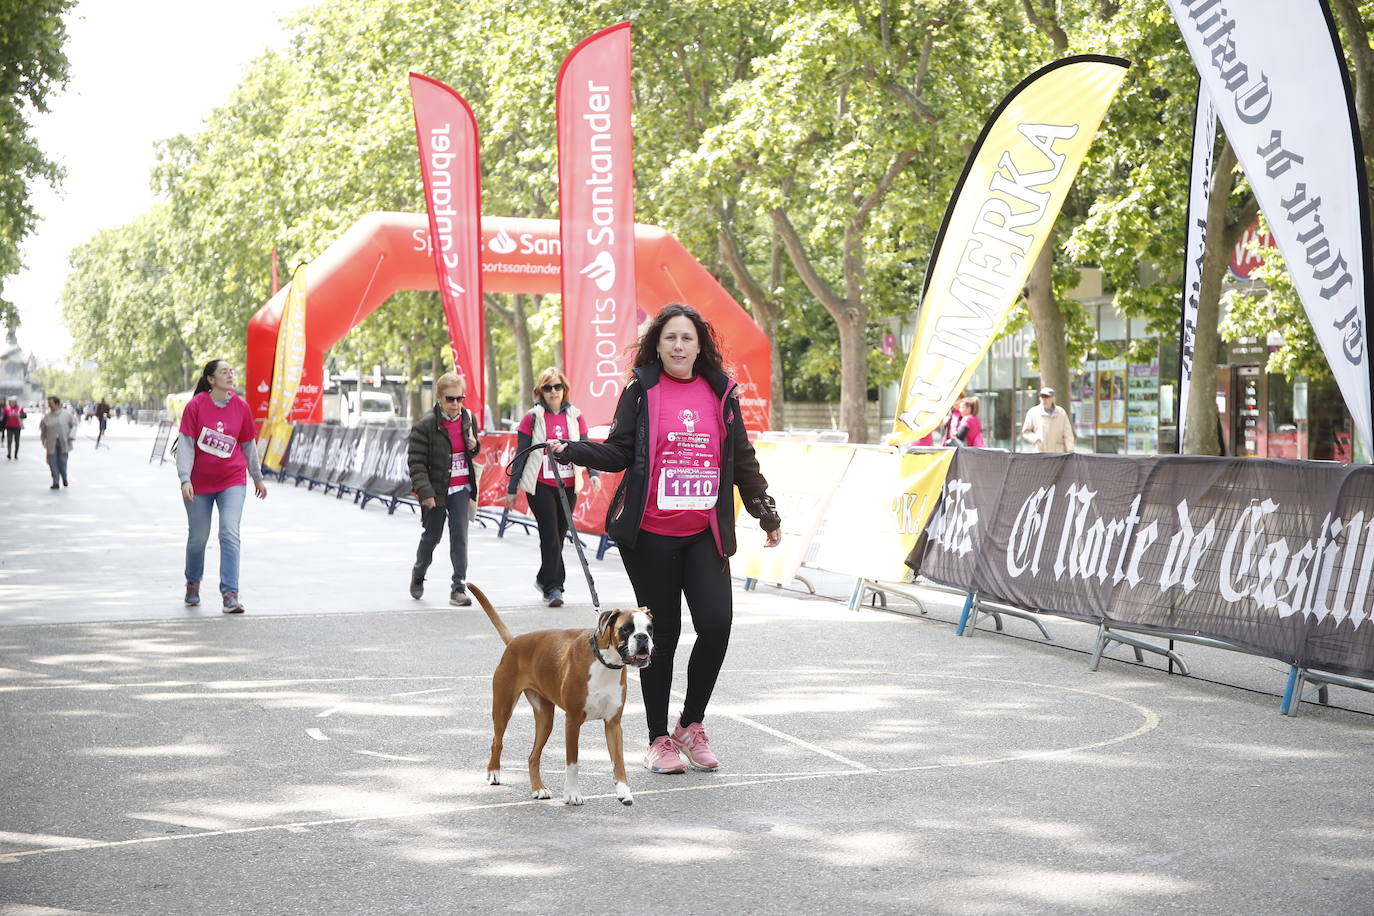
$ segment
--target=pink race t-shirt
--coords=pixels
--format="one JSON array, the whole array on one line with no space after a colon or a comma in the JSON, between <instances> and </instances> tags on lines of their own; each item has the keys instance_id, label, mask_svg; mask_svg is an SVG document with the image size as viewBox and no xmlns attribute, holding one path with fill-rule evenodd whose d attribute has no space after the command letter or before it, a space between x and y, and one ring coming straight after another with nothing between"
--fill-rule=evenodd
<instances>
[{"instance_id":1,"label":"pink race t-shirt","mask_svg":"<svg viewBox=\"0 0 1374 916\"><path fill-rule=\"evenodd\" d=\"M190 481L195 493L216 493L232 487L246 484L247 462L239 444L255 440L256 435L251 410L245 400L237 395L232 395L227 405L220 407L213 400L210 392L202 392L191 399L183 411L179 431L192 439L196 448Z\"/></svg>"},{"instance_id":2,"label":"pink race t-shirt","mask_svg":"<svg viewBox=\"0 0 1374 916\"><path fill-rule=\"evenodd\" d=\"M463 414L460 410L458 418L453 420L443 417L451 444L451 473L448 490L450 494L467 489L469 484L469 469L466 448L462 433L462 420Z\"/></svg>"},{"instance_id":3,"label":"pink race t-shirt","mask_svg":"<svg viewBox=\"0 0 1374 916\"><path fill-rule=\"evenodd\" d=\"M718 401L709 384L701 376L683 382L664 372L657 387L657 410L653 419L654 439L652 445L648 499L641 525L643 529L656 534L681 537L695 534L707 528L719 494L721 442L723 434Z\"/></svg>"},{"instance_id":4,"label":"pink race t-shirt","mask_svg":"<svg viewBox=\"0 0 1374 916\"><path fill-rule=\"evenodd\" d=\"M585 420L579 413L577 435L571 435L567 412L555 413L544 410L544 420L546 441L559 439L566 440L579 440L588 432ZM554 462L551 456L545 451L542 458L538 481L553 486L557 485L557 479L554 475L554 467L557 466L566 486L576 473L574 465ZM529 412L523 417L517 432L533 437L534 421L533 412Z\"/></svg>"}]
</instances>

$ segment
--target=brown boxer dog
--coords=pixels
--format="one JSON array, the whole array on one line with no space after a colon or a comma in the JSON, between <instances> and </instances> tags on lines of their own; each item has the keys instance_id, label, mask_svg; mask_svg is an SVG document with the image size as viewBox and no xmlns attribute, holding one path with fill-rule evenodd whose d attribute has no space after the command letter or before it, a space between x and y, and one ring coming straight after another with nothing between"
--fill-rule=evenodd
<instances>
[{"instance_id":1,"label":"brown boxer dog","mask_svg":"<svg viewBox=\"0 0 1374 916\"><path fill-rule=\"evenodd\" d=\"M588 719L603 719L608 752L613 764L616 794L623 805L633 805L633 797L627 783L623 752L622 716L626 698L627 667L642 668L650 664L653 649L651 616L647 608L602 611L594 629L542 630L513 636L481 590L469 584L468 589L476 598L507 646L492 678L492 715L494 731L486 781L492 785L500 785L500 762L505 731L521 692L534 708L536 730L533 749L528 760L532 798L552 798L540 775L540 757L553 728L555 705L565 711L566 778L563 798L566 805L581 805L585 802L578 783L578 743L581 726Z\"/></svg>"}]
</instances>

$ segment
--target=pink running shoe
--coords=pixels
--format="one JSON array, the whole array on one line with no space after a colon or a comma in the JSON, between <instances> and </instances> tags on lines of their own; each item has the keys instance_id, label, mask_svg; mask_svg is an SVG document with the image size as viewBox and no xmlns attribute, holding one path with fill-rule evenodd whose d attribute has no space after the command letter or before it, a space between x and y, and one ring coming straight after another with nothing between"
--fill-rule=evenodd
<instances>
[{"instance_id":1,"label":"pink running shoe","mask_svg":"<svg viewBox=\"0 0 1374 916\"><path fill-rule=\"evenodd\" d=\"M682 751L688 762L694 769L712 771L718 768L719 761L710 748L708 738L701 723L694 723L684 728L679 721L670 736L673 743Z\"/></svg>"},{"instance_id":2,"label":"pink running shoe","mask_svg":"<svg viewBox=\"0 0 1374 916\"><path fill-rule=\"evenodd\" d=\"M685 769L676 743L668 736L661 736L652 742L646 751L643 763L644 767L654 773L667 774L682 774Z\"/></svg>"}]
</instances>

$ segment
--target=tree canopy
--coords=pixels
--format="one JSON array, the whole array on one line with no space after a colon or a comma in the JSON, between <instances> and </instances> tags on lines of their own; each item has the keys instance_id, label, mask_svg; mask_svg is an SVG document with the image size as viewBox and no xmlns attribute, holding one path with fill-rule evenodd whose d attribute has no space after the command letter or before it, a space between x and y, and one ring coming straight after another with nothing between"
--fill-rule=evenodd
<instances>
[{"instance_id":1,"label":"tree canopy","mask_svg":"<svg viewBox=\"0 0 1374 916\"><path fill-rule=\"evenodd\" d=\"M1166 6L1156 0L796 0L645 0L631 6L606 0L539 1L513 6L493 0L324 0L292 17L290 46L258 57L201 132L164 141L153 180L166 202L130 224L101 234L74 252L64 305L80 356L95 359L127 395L156 396L180 377L178 366L217 356L242 358L245 322L270 294L270 257L275 246L284 268L311 259L358 217L375 209L419 210L424 207L405 75L412 70L443 80L468 98L482 130L483 208L493 214L552 218L557 212L554 80L562 58L582 36L625 18L634 20L636 216L672 231L748 308L775 345L774 390L789 399L840 400L842 424L856 440L872 440L863 409L872 389L900 375L901 363L882 358L879 342L890 320L914 314L935 234L969 149L992 109L1027 73L1067 53L1117 54L1134 62L1060 218L1037 301L1040 361L1064 366L1082 359L1094 345L1092 328L1067 296L1081 266L1100 266L1120 308L1164 336L1176 327L1195 71ZM394 297L336 348L342 365L386 364L418 378L449 358L436 295L406 292ZM554 361L559 337L557 299L491 295L487 304L499 412L518 412L528 396L530 371ZM1337 0L1354 72L1369 71L1368 0ZM1244 219L1251 203L1244 180L1226 172L1227 226ZM1278 313L1296 348L1302 346L1305 318L1291 308ZM1263 323L1264 310L1237 307L1235 322ZM1030 314L1022 304L1005 330L1015 330ZM1314 372L1312 361L1294 360L1283 367Z\"/></svg>"},{"instance_id":2,"label":"tree canopy","mask_svg":"<svg viewBox=\"0 0 1374 916\"><path fill-rule=\"evenodd\" d=\"M35 228L39 218L30 201L35 181L59 182L62 172L32 138L32 115L47 111L48 97L68 80L68 61L64 51L67 36L63 17L76 0L25 0L0 5L0 281L19 272L21 265L20 246ZM0 298L0 325L18 326L18 312L14 305Z\"/></svg>"}]
</instances>

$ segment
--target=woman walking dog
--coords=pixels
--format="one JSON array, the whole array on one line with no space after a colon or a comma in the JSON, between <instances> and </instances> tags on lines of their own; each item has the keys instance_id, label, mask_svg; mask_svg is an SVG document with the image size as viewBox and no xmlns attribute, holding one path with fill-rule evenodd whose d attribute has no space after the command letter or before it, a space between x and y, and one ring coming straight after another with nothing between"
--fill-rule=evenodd
<instances>
[{"instance_id":1,"label":"woman walking dog","mask_svg":"<svg viewBox=\"0 0 1374 916\"><path fill-rule=\"evenodd\" d=\"M733 618L729 558L735 551L733 491L738 487L746 510L760 521L769 547L779 544L781 522L744 426L736 383L725 373L715 332L694 308L677 303L666 307L648 324L635 349L630 380L622 393L606 442L550 441L549 450L561 460L608 472L627 471L607 513L606 531L615 539L638 602L653 613L655 652L652 664L639 673L650 733L643 766L655 773L683 773L683 754L694 769L713 770L719 765L702 724L728 645ZM667 709L685 596L697 638L688 662L687 692L682 712L670 732Z\"/></svg>"}]
</instances>

